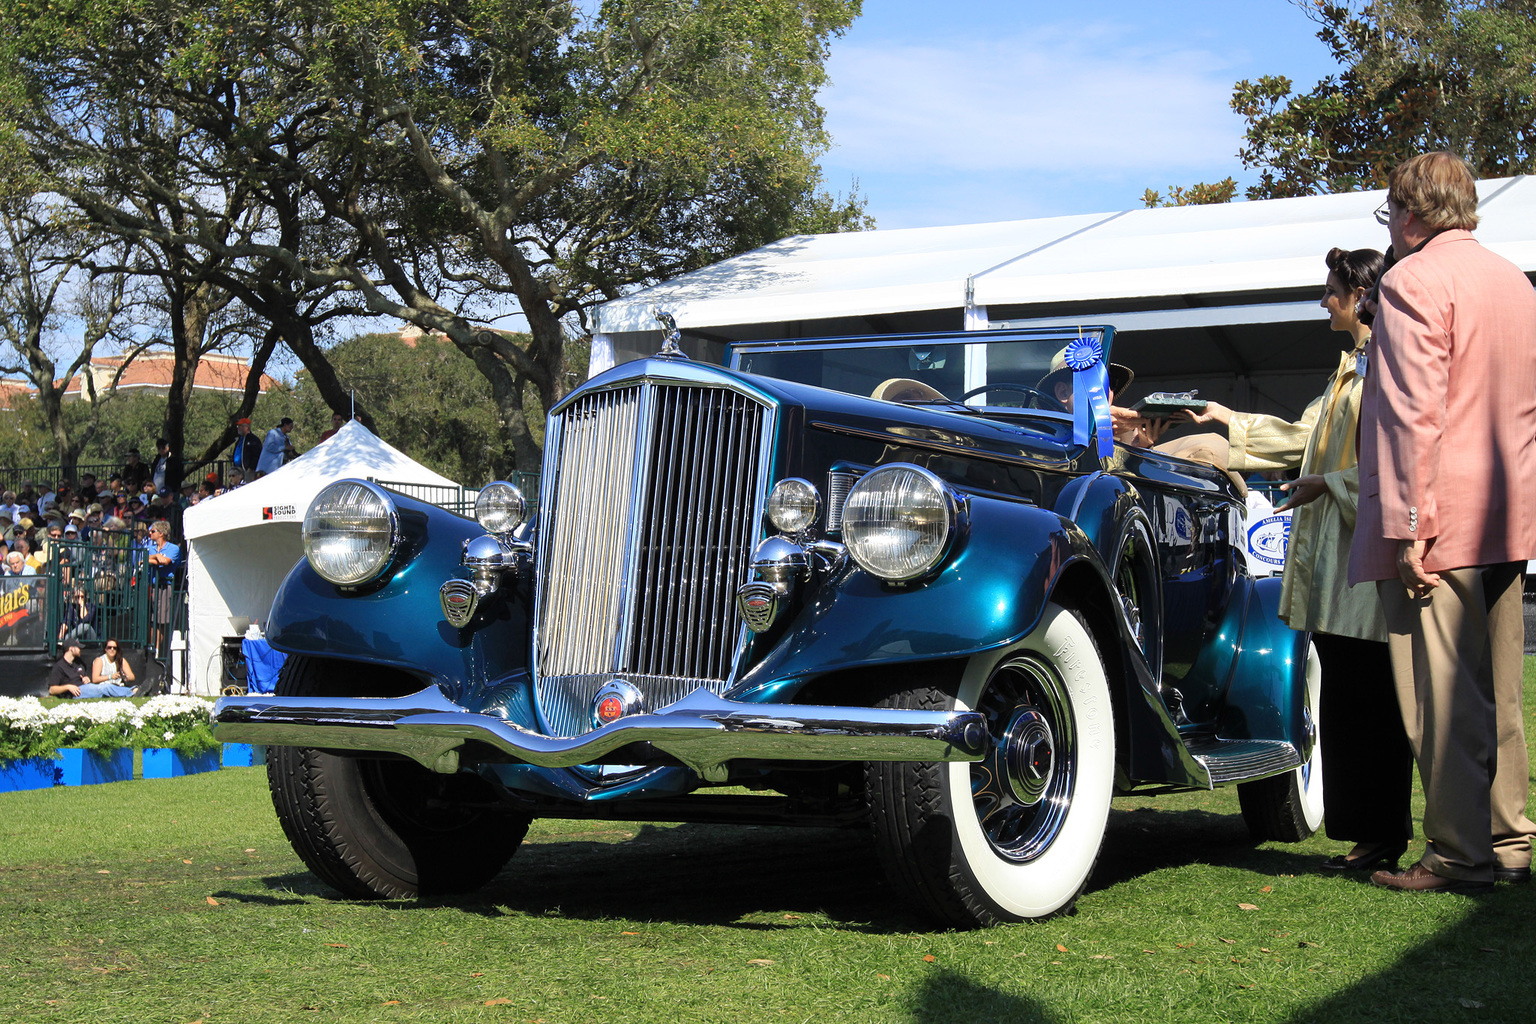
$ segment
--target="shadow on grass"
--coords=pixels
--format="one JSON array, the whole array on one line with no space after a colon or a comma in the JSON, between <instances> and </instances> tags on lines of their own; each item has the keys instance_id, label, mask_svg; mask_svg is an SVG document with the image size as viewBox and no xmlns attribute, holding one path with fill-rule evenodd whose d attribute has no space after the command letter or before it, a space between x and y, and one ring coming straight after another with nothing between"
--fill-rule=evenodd
<instances>
[{"instance_id":1,"label":"shadow on grass","mask_svg":"<svg viewBox=\"0 0 1536 1024\"><path fill-rule=\"evenodd\" d=\"M993 1021L1011 1024L1052 1024L1061 1019L1035 1000L1002 992L979 984L963 975L947 970L938 970L920 983L909 1005L910 1018L913 1024L953 1024L957 1021Z\"/></svg>"},{"instance_id":2,"label":"shadow on grass","mask_svg":"<svg viewBox=\"0 0 1536 1024\"><path fill-rule=\"evenodd\" d=\"M1501 1024L1526 1024L1536 1003L1536 973L1530 972L1528 951L1536 918L1536 889L1528 886L1518 890L1501 887L1493 893L1477 897L1401 895L1402 901L1429 900L1471 901L1471 911L1459 922L1406 951L1394 964L1354 985L1291 1013L1281 1024L1376 1024L1385 1020L1405 1024L1440 1024L1447 1020L1473 1019ZM947 1024L954 1021L1006 1021L1010 1024L1054 1024L1063 1017L1041 1002L985 986L956 971L938 970L919 984L905 1007L913 1024Z\"/></svg>"},{"instance_id":3,"label":"shadow on grass","mask_svg":"<svg viewBox=\"0 0 1536 1024\"><path fill-rule=\"evenodd\" d=\"M1459 922L1404 952L1394 965L1342 991L1292 1014L1285 1024L1351 1024L1382 1021L1426 1022L1465 1019L1506 1024L1524 1024L1532 1019L1532 1006L1536 1004L1536 974L1530 970L1530 946L1536 938L1536 890L1527 885L1518 887L1498 886L1494 892L1477 896L1398 894L1394 897L1406 901L1467 901L1473 908Z\"/></svg>"},{"instance_id":4,"label":"shadow on grass","mask_svg":"<svg viewBox=\"0 0 1536 1024\"><path fill-rule=\"evenodd\" d=\"M440 901L471 913L485 913L487 905L518 913L587 919L624 918L772 930L791 926L749 919L757 915L789 910L824 914L842 927L885 933L923 928L923 921L892 900L866 832L854 830L699 825L663 826L638 824L633 838L618 842L565 841L526 844L492 883L472 896Z\"/></svg>"},{"instance_id":5,"label":"shadow on grass","mask_svg":"<svg viewBox=\"0 0 1536 1024\"><path fill-rule=\"evenodd\" d=\"M1249 870L1266 875L1293 875L1314 873L1321 858L1314 853L1302 854L1287 848L1260 848L1251 838L1240 814L1217 814L1201 810L1168 811L1146 807L1134 810L1112 811L1100 859L1087 889L1090 893L1164 869L1198 864Z\"/></svg>"},{"instance_id":6,"label":"shadow on grass","mask_svg":"<svg viewBox=\"0 0 1536 1024\"><path fill-rule=\"evenodd\" d=\"M888 888L867 831L856 829L636 824L633 836L617 842L577 839L527 842L493 881L476 893L397 904L453 907L467 914L495 917L508 913L588 919L624 918L774 931L791 925L753 919L782 911L823 914L842 928L877 933L928 931L935 927ZM1227 866L1270 875L1308 871L1318 858L1254 847L1239 816L1195 810L1163 811L1112 811L1105 844L1089 892L1165 869L1193 864ZM335 898L336 894L308 874L267 877L268 889Z\"/></svg>"},{"instance_id":7,"label":"shadow on grass","mask_svg":"<svg viewBox=\"0 0 1536 1024\"><path fill-rule=\"evenodd\" d=\"M282 898L256 893L223 890L210 893L213 897L225 902L236 904L251 904L270 907L291 906L305 905L306 900L298 898ZM272 879L265 879L266 884L271 885Z\"/></svg>"}]
</instances>

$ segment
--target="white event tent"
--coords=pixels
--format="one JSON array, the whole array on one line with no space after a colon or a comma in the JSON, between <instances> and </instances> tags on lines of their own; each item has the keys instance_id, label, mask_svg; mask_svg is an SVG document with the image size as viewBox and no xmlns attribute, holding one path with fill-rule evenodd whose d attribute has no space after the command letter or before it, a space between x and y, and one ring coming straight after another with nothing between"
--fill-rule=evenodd
<instances>
[{"instance_id":1,"label":"white event tent","mask_svg":"<svg viewBox=\"0 0 1536 1024\"><path fill-rule=\"evenodd\" d=\"M311 501L326 484L348 477L458 488L457 484L410 459L354 421L344 425L337 434L272 474L187 509L183 523L187 547L189 623L187 674L194 693L213 694L219 691L221 640L242 631L244 620L265 623L278 586L303 553L300 525Z\"/></svg>"},{"instance_id":2,"label":"white event tent","mask_svg":"<svg viewBox=\"0 0 1536 1024\"><path fill-rule=\"evenodd\" d=\"M1114 356L1138 374L1130 400L1149 390L1201 387L1201 395L1255 411L1298 414L1338 362L1340 347L1319 304L1330 247L1386 249L1389 237L1371 215L1385 200L1384 190L1202 206L1144 209L992 223L791 237L604 304L596 312L592 370L657 352L661 337L654 311L670 312L683 334L683 347L693 358L729 362L728 345L761 340L1110 323L1117 329ZM1531 274L1536 273L1536 176L1480 180L1478 240Z\"/></svg>"}]
</instances>

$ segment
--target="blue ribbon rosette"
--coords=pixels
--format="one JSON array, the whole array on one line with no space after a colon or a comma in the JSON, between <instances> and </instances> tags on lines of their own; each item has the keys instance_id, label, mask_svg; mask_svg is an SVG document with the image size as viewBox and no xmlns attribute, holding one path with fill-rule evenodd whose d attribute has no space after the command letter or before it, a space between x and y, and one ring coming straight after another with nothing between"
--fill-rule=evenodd
<instances>
[{"instance_id":1,"label":"blue ribbon rosette","mask_svg":"<svg viewBox=\"0 0 1536 1024\"><path fill-rule=\"evenodd\" d=\"M1090 419L1084 414L1091 411L1091 422L1098 441L1098 453L1101 458L1112 456L1114 443L1108 391L1108 373L1100 340L1080 335L1066 347L1065 363L1073 371L1074 423L1074 441L1085 446L1089 443Z\"/></svg>"}]
</instances>

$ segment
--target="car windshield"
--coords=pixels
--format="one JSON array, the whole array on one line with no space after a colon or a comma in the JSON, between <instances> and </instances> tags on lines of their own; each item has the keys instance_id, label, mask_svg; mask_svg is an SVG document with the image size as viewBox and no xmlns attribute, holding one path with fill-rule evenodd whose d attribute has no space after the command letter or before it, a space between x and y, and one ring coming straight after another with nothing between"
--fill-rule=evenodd
<instances>
[{"instance_id":1,"label":"car windshield","mask_svg":"<svg viewBox=\"0 0 1536 1024\"><path fill-rule=\"evenodd\" d=\"M767 343L739 343L732 349L731 366L744 371L867 397L879 394L905 401L940 400L924 389L890 385L894 381L915 381L952 402L964 401L973 406L1030 407L1061 411L1050 386L1036 391L1067 343L1080 336L1098 340L1105 350L1106 362L1113 329L1094 327L1090 328L989 334L976 333Z\"/></svg>"}]
</instances>

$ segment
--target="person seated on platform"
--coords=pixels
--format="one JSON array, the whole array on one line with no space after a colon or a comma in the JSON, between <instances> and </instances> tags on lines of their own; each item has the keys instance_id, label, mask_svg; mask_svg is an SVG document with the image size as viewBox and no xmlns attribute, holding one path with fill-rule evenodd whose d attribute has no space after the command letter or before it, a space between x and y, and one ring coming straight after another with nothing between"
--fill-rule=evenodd
<instances>
[{"instance_id":1,"label":"person seated on platform","mask_svg":"<svg viewBox=\"0 0 1536 1024\"><path fill-rule=\"evenodd\" d=\"M26 563L26 555L20 548L25 545L24 539L17 537L11 543L11 547L5 558L5 564L4 575L8 577L35 576L37 571Z\"/></svg>"},{"instance_id":2,"label":"person seated on platform","mask_svg":"<svg viewBox=\"0 0 1536 1024\"><path fill-rule=\"evenodd\" d=\"M86 595L85 589L76 587L71 593L64 607L60 629L60 640L66 643L71 642L94 641L98 636L94 625L97 611Z\"/></svg>"},{"instance_id":3,"label":"person seated on platform","mask_svg":"<svg viewBox=\"0 0 1536 1024\"><path fill-rule=\"evenodd\" d=\"M90 682L83 664L81 644L76 640L67 644L63 655L51 670L47 685L49 696L76 698L123 697L133 696L135 692L132 687L116 684Z\"/></svg>"},{"instance_id":4,"label":"person seated on platform","mask_svg":"<svg viewBox=\"0 0 1536 1024\"><path fill-rule=\"evenodd\" d=\"M137 682L134 672L122 652L119 642L115 639L109 639L105 644L103 653L92 662L90 681L96 684L130 685Z\"/></svg>"},{"instance_id":5,"label":"person seated on platform","mask_svg":"<svg viewBox=\"0 0 1536 1024\"><path fill-rule=\"evenodd\" d=\"M34 555L44 564L51 562L57 555L58 545L63 539L63 525L57 522L50 522L38 536L34 551Z\"/></svg>"}]
</instances>

